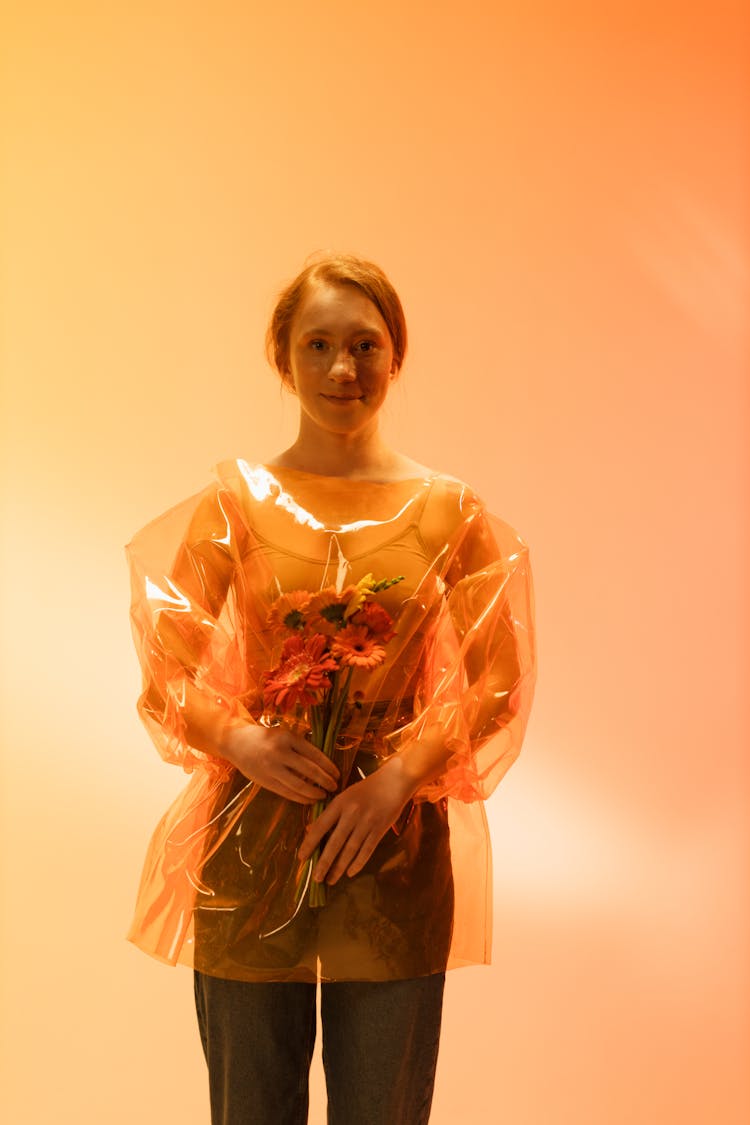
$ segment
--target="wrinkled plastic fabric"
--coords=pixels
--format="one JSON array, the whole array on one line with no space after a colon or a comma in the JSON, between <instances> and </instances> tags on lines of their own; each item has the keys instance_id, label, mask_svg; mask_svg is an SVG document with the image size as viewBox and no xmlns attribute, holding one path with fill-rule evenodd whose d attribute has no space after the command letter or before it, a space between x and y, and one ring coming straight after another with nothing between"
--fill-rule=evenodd
<instances>
[{"instance_id":1,"label":"wrinkled plastic fabric","mask_svg":"<svg viewBox=\"0 0 750 1125\"><path fill-rule=\"evenodd\" d=\"M442 474L400 482L363 482L237 461L216 465L216 481L141 529L126 547L132 582L132 628L144 680L137 708L160 754L191 776L158 825L148 849L128 938L147 953L172 965L180 962L217 976L241 980L398 979L489 961L492 935L490 841L483 804L520 752L533 698L536 675L533 586L527 545L509 525L490 514L467 484ZM355 784L393 754L440 739L448 754L443 773L424 782L358 874L328 886L326 906L309 907L310 866L296 857L312 807L285 799L249 780L221 756L222 740L232 726L262 721L263 675L278 661L281 639L266 620L271 603L283 592L355 583L370 572L376 578L404 577L377 597L394 619L395 636L386 644L387 659L373 671L356 670L350 689L365 698L349 715L335 755L343 786Z\"/></svg>"}]
</instances>

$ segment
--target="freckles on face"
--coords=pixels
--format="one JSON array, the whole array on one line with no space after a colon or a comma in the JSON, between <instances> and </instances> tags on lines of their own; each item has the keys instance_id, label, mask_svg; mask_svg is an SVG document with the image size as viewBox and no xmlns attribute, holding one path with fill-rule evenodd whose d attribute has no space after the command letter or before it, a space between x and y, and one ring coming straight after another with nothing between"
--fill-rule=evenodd
<instances>
[{"instance_id":1,"label":"freckles on face","mask_svg":"<svg viewBox=\"0 0 750 1125\"><path fill-rule=\"evenodd\" d=\"M380 406L396 373L393 354L393 345L387 325L375 304L357 286L318 284L302 300L291 325L289 344L289 379L302 403L314 395L319 405L332 406L340 412L348 404Z\"/></svg>"}]
</instances>

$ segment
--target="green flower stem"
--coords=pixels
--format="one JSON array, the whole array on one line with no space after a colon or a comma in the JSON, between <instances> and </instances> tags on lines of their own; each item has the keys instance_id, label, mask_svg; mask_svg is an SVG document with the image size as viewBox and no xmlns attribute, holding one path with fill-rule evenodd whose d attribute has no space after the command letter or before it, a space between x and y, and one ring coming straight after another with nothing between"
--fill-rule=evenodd
<instances>
[{"instance_id":1,"label":"green flower stem","mask_svg":"<svg viewBox=\"0 0 750 1125\"><path fill-rule=\"evenodd\" d=\"M309 902L310 907L316 907L325 905L326 901L326 888L324 883L318 883L311 878ZM320 845L317 845L308 862L311 874L314 869L318 861L320 854ZM325 803L325 799L319 799L313 807L312 822L320 815L323 810Z\"/></svg>"},{"instance_id":2,"label":"green flower stem","mask_svg":"<svg viewBox=\"0 0 750 1125\"><path fill-rule=\"evenodd\" d=\"M324 751L330 758L342 724L344 707L348 698L349 690L354 669L351 665L347 670L346 679L340 693L334 699L332 705L332 713L326 733L326 743L324 747Z\"/></svg>"},{"instance_id":3,"label":"green flower stem","mask_svg":"<svg viewBox=\"0 0 750 1125\"><path fill-rule=\"evenodd\" d=\"M333 757L333 753L343 720L344 709L347 699L354 669L350 666L347 670L343 686L338 692L338 672L333 675L334 684L331 693L330 713L324 733L321 729L322 725L322 717L317 706L312 708L311 724L314 744L319 746L329 759ZM325 882L317 882L311 879L309 903L311 907L325 906L327 899L327 890ZM311 823L320 816L327 802L325 798L317 801L313 807ZM309 860L311 873L320 857L320 845L317 845Z\"/></svg>"}]
</instances>

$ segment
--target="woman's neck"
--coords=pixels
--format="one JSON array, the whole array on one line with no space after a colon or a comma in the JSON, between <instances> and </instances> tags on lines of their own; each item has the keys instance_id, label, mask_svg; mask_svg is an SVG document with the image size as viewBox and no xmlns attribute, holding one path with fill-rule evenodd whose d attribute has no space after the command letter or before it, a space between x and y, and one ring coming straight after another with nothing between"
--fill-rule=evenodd
<instances>
[{"instance_id":1,"label":"woman's neck","mask_svg":"<svg viewBox=\"0 0 750 1125\"><path fill-rule=\"evenodd\" d=\"M345 434L318 433L313 441L301 433L296 441L287 449L271 460L268 464L329 476L357 477L397 475L407 460L384 442L379 433L360 439L353 435Z\"/></svg>"}]
</instances>

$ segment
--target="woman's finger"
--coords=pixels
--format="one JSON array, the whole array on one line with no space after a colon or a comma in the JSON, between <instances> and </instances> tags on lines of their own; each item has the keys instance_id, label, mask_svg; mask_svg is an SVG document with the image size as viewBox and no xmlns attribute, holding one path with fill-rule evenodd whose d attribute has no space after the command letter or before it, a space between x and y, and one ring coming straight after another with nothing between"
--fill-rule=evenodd
<instances>
[{"instance_id":1,"label":"woman's finger","mask_svg":"<svg viewBox=\"0 0 750 1125\"><path fill-rule=\"evenodd\" d=\"M269 757L269 762L277 775L289 784L293 777L303 779L310 782L318 789L322 787L324 797L329 795L337 789L337 783L330 772L324 771L308 759L303 757L287 739L284 740L274 748L273 755Z\"/></svg>"},{"instance_id":2,"label":"woman's finger","mask_svg":"<svg viewBox=\"0 0 750 1125\"><path fill-rule=\"evenodd\" d=\"M298 855L302 860L310 856L322 839L336 822L340 813L340 806L335 805L336 797L333 802L313 821L307 826L305 838L298 850Z\"/></svg>"},{"instance_id":3,"label":"woman's finger","mask_svg":"<svg viewBox=\"0 0 750 1125\"><path fill-rule=\"evenodd\" d=\"M320 799L320 794L313 796L307 796L284 782L282 777L266 777L261 782L257 776L247 777L247 781L251 781L261 789L265 789L287 801L295 801L299 804L313 804Z\"/></svg>"},{"instance_id":4,"label":"woman's finger","mask_svg":"<svg viewBox=\"0 0 750 1125\"><path fill-rule=\"evenodd\" d=\"M356 871L363 867L374 850L374 844L371 844L369 835L364 841L355 840L353 834L329 869L327 881L330 885L336 883L341 876L345 874L353 875Z\"/></svg>"},{"instance_id":5,"label":"woman's finger","mask_svg":"<svg viewBox=\"0 0 750 1125\"><path fill-rule=\"evenodd\" d=\"M317 881L323 881L332 865L342 851L353 848L352 855L359 851L359 845L356 841L353 845L349 842L352 831L351 827L345 827L340 822L332 832L322 851L318 861L313 871L313 878Z\"/></svg>"},{"instance_id":6,"label":"woman's finger","mask_svg":"<svg viewBox=\"0 0 750 1125\"><path fill-rule=\"evenodd\" d=\"M344 873L355 857L359 855L363 842L359 826L355 826L350 829L342 826L332 832L327 841L313 872L313 879L319 882L335 883Z\"/></svg>"},{"instance_id":7,"label":"woman's finger","mask_svg":"<svg viewBox=\"0 0 750 1125\"><path fill-rule=\"evenodd\" d=\"M315 801L324 799L330 795L330 790L316 783L301 776L295 769L288 765L282 764L277 776L279 782L296 795L296 799Z\"/></svg>"},{"instance_id":8,"label":"woman's finger","mask_svg":"<svg viewBox=\"0 0 750 1125\"><path fill-rule=\"evenodd\" d=\"M275 780L272 785L265 785L264 788L287 800L299 803L310 805L321 797L307 796L286 785L280 780Z\"/></svg>"},{"instance_id":9,"label":"woman's finger","mask_svg":"<svg viewBox=\"0 0 750 1125\"><path fill-rule=\"evenodd\" d=\"M311 773L320 780L326 782L329 778L337 782L340 777L340 771L334 762L318 748L308 741L300 736L292 735L289 739L289 743L292 747L294 752L305 759L306 763L310 763Z\"/></svg>"},{"instance_id":10,"label":"woman's finger","mask_svg":"<svg viewBox=\"0 0 750 1125\"><path fill-rule=\"evenodd\" d=\"M359 873L367 863L374 852L380 838L370 836L363 844L358 854L346 868L346 873L350 878Z\"/></svg>"}]
</instances>

